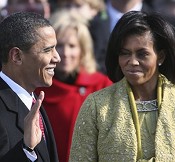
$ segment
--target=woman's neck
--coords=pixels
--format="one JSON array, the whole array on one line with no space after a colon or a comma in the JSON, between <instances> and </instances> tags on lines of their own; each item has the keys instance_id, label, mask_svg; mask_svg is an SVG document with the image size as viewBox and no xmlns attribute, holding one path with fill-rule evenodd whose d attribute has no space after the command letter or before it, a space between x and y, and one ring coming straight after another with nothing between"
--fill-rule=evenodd
<instances>
[{"instance_id":1,"label":"woman's neck","mask_svg":"<svg viewBox=\"0 0 175 162\"><path fill-rule=\"evenodd\" d=\"M131 86L131 88L133 92L135 100L140 101L144 101L153 100L157 98L157 84L153 86L148 85L150 86L146 85L136 86L135 87Z\"/></svg>"}]
</instances>

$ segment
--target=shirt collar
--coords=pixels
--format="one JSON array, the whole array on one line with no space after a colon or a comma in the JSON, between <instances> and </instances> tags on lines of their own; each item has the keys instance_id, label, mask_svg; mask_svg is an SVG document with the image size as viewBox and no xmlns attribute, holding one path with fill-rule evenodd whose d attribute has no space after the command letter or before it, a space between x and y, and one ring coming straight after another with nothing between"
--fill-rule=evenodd
<instances>
[{"instance_id":1,"label":"shirt collar","mask_svg":"<svg viewBox=\"0 0 175 162\"><path fill-rule=\"evenodd\" d=\"M0 76L9 86L18 96L30 111L32 104L32 96L34 96L32 92L32 95L27 92L26 90L16 83L1 71L0 74Z\"/></svg>"},{"instance_id":2,"label":"shirt collar","mask_svg":"<svg viewBox=\"0 0 175 162\"><path fill-rule=\"evenodd\" d=\"M122 13L116 9L112 6L110 1L108 1L107 4L107 9L109 14L110 20L110 31L112 32L113 29L115 25L118 21L123 15L125 13ZM133 10L137 11L140 11L142 9L143 3L141 2L137 4L135 6L129 10L130 11L135 11Z\"/></svg>"}]
</instances>

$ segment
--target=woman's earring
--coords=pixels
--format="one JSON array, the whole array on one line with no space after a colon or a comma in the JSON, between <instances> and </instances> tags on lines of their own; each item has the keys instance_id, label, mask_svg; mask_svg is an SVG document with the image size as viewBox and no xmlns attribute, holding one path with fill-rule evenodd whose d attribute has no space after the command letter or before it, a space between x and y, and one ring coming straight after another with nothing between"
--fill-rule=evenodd
<instances>
[{"instance_id":1,"label":"woman's earring","mask_svg":"<svg viewBox=\"0 0 175 162\"><path fill-rule=\"evenodd\" d=\"M161 64L163 63L158 63L159 66L163 65Z\"/></svg>"}]
</instances>

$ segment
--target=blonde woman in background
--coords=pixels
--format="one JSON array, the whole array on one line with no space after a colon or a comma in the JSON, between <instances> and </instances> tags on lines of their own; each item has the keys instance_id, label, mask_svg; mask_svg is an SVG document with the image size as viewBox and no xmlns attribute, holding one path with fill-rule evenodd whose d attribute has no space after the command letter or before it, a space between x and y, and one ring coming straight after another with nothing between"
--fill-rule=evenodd
<instances>
[{"instance_id":1,"label":"blonde woman in background","mask_svg":"<svg viewBox=\"0 0 175 162\"><path fill-rule=\"evenodd\" d=\"M77 12L80 16L81 14L81 19L86 20L88 23L88 27L93 41L94 47L95 58L98 64L98 70L105 74L106 74L105 60L106 48L110 33L109 26L109 21L108 14L106 11L106 5L104 1L105 0L58 0L58 3L59 4L55 5L54 10L60 10L60 9L64 8L74 11L72 12Z\"/></svg>"},{"instance_id":2,"label":"blonde woman in background","mask_svg":"<svg viewBox=\"0 0 175 162\"><path fill-rule=\"evenodd\" d=\"M89 30L91 34L93 40L95 55L96 60L98 64L98 70L105 74L106 74L105 59L107 45L110 33L109 26L109 19L108 14L106 9L106 5L104 2L104 0L70 0L74 5L74 10L77 10L79 14L83 15L84 19L87 19L89 23Z\"/></svg>"}]
</instances>

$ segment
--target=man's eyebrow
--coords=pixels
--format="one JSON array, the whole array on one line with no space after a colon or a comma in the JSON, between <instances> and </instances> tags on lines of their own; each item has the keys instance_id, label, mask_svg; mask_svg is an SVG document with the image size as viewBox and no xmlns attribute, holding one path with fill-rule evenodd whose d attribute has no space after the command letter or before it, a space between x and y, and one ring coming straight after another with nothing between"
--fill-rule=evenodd
<instances>
[{"instance_id":1,"label":"man's eyebrow","mask_svg":"<svg viewBox=\"0 0 175 162\"><path fill-rule=\"evenodd\" d=\"M47 47L43 49L44 53L46 51L48 51L56 46L54 44L53 46Z\"/></svg>"}]
</instances>

